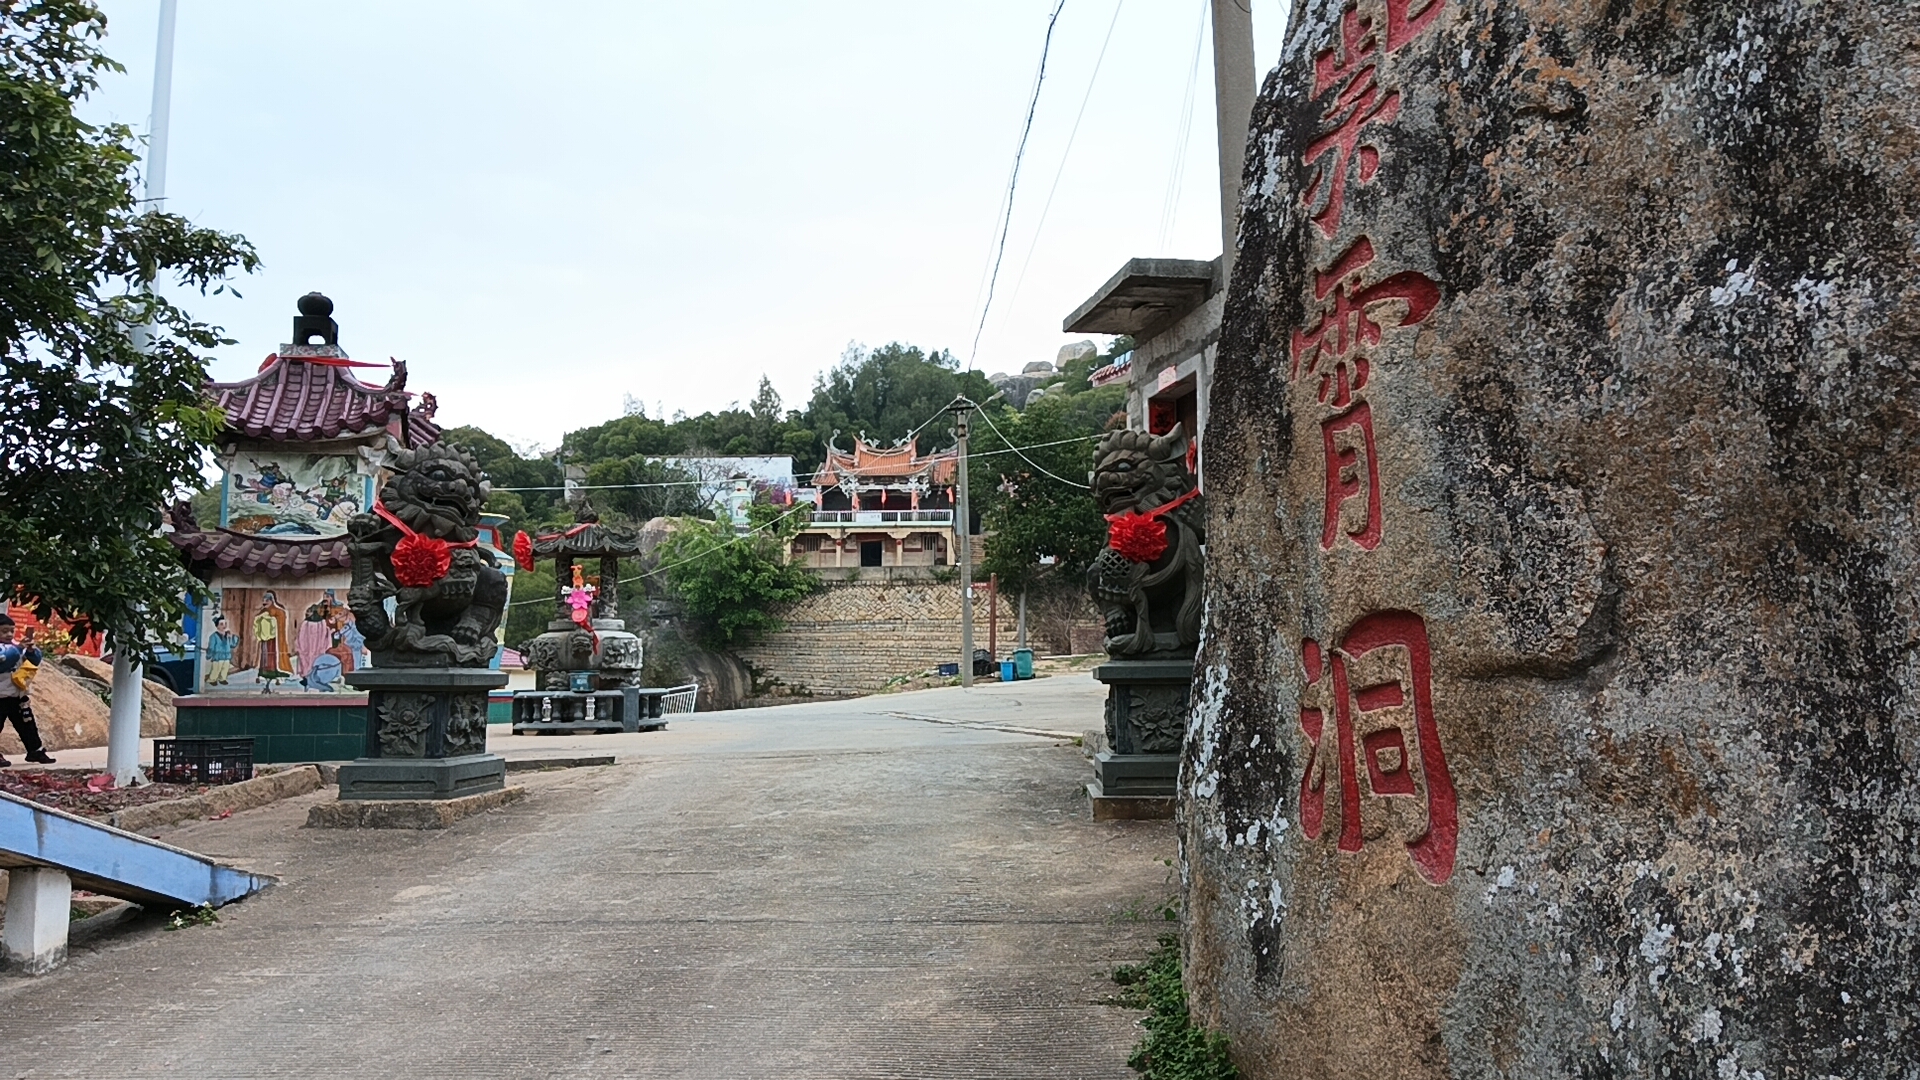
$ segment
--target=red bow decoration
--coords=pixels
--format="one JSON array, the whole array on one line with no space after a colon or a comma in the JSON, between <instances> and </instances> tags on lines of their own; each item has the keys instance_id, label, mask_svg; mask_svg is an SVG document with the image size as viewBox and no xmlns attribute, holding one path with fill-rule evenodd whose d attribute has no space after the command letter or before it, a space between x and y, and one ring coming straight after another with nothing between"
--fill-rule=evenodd
<instances>
[{"instance_id":1,"label":"red bow decoration","mask_svg":"<svg viewBox=\"0 0 1920 1080\"><path fill-rule=\"evenodd\" d=\"M1152 563L1163 556L1168 546L1166 524L1163 517L1171 511L1196 497L1200 493L1194 489L1167 503L1143 513L1130 511L1106 516L1109 526L1109 546L1123 557L1134 563Z\"/></svg>"},{"instance_id":2,"label":"red bow decoration","mask_svg":"<svg viewBox=\"0 0 1920 1080\"><path fill-rule=\"evenodd\" d=\"M379 501L373 507L377 514L403 534L391 555L396 581L405 587L428 587L443 578L450 569L452 548L476 548L478 539L455 543L418 533L396 517Z\"/></svg>"},{"instance_id":3,"label":"red bow decoration","mask_svg":"<svg viewBox=\"0 0 1920 1080\"><path fill-rule=\"evenodd\" d=\"M518 531L513 542L513 554L516 566L521 570L529 572L535 570L534 554L531 540L525 531Z\"/></svg>"}]
</instances>

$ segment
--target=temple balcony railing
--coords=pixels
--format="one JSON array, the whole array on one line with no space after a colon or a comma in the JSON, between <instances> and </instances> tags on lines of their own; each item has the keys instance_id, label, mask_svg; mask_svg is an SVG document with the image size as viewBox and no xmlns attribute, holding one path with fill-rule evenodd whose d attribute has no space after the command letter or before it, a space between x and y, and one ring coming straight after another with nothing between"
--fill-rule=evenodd
<instances>
[{"instance_id":1,"label":"temple balcony railing","mask_svg":"<svg viewBox=\"0 0 1920 1080\"><path fill-rule=\"evenodd\" d=\"M952 527L954 517L952 509L919 509L915 510L871 510L815 511L811 514L810 527L821 528L859 526L890 526L922 524Z\"/></svg>"}]
</instances>

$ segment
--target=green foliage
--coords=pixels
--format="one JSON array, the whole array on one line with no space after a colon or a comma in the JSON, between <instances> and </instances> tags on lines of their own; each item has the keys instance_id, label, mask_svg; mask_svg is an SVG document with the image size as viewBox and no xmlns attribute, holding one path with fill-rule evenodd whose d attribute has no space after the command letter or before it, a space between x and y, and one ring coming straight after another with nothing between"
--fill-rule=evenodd
<instances>
[{"instance_id":1,"label":"green foliage","mask_svg":"<svg viewBox=\"0 0 1920 1080\"><path fill-rule=\"evenodd\" d=\"M505 644L516 649L544 632L557 610L557 587L552 560L537 560L535 570L518 570L513 577L511 604L506 615Z\"/></svg>"},{"instance_id":2,"label":"green foliage","mask_svg":"<svg viewBox=\"0 0 1920 1080\"><path fill-rule=\"evenodd\" d=\"M75 116L75 105L118 65L99 51L106 18L86 0L0 4L0 355L0 456L7 480L0 488L0 579L32 597L42 611L56 610L123 633L129 648L144 649L178 627L188 595L200 591L167 540L157 534L160 507L200 486L200 470L224 420L202 397L207 375L202 353L228 340L151 290L163 280L204 293L235 270L252 271L259 263L252 247L240 236L199 228L178 215L142 211L137 185L138 140L125 125L88 125ZM133 327L150 327L144 349L129 340Z\"/></svg>"},{"instance_id":3,"label":"green foliage","mask_svg":"<svg viewBox=\"0 0 1920 1080\"><path fill-rule=\"evenodd\" d=\"M1007 589L1031 586L1043 572L1042 557L1053 557L1052 577L1078 580L1105 544L1105 522L1086 484L1098 435L1113 415L1110 398L1102 391L1075 395L1045 395L1019 414L1010 408L990 407L992 424L976 423L971 445L974 503L980 510L987 536L982 571L998 574ZM1009 447L1031 447L1018 455Z\"/></svg>"},{"instance_id":4,"label":"green foliage","mask_svg":"<svg viewBox=\"0 0 1920 1080\"><path fill-rule=\"evenodd\" d=\"M603 513L640 523L662 516L692 516L705 512L700 490L692 474L667 462L637 454L626 458L600 461L587 467L586 485L597 489L589 492L592 502ZM622 488L616 485L671 485L665 486Z\"/></svg>"},{"instance_id":5,"label":"green foliage","mask_svg":"<svg viewBox=\"0 0 1920 1080\"><path fill-rule=\"evenodd\" d=\"M1113 972L1112 980L1123 988L1118 1000L1124 1006L1148 1011L1142 1023L1147 1032L1129 1058L1129 1065L1149 1080L1235 1080L1239 1075L1228 1054L1228 1039L1192 1023L1181 975L1181 952L1177 934L1163 934L1143 965L1122 967Z\"/></svg>"},{"instance_id":6,"label":"green foliage","mask_svg":"<svg viewBox=\"0 0 1920 1080\"><path fill-rule=\"evenodd\" d=\"M784 531L800 516L793 513L776 526L757 533L737 536L729 524L688 518L679 520L672 535L660 546L659 559L671 591L678 597L701 638L711 644L729 646L746 643L781 627L770 608L808 596L820 587L818 578L805 568L783 560ZM786 511L756 506L748 510L756 528Z\"/></svg>"},{"instance_id":7,"label":"green foliage","mask_svg":"<svg viewBox=\"0 0 1920 1080\"><path fill-rule=\"evenodd\" d=\"M192 908L177 910L171 913L162 929L166 931L177 931L192 926L215 925L220 919L215 909L210 905L203 904Z\"/></svg>"},{"instance_id":8,"label":"green foliage","mask_svg":"<svg viewBox=\"0 0 1920 1080\"><path fill-rule=\"evenodd\" d=\"M475 457L494 488L549 488L545 491L496 491L488 498L485 508L488 512L506 514L510 520L510 527L530 529L545 522L562 500L562 474L559 466L549 458L524 458L505 442L475 427L463 426L446 430L443 440L465 449Z\"/></svg>"},{"instance_id":9,"label":"green foliage","mask_svg":"<svg viewBox=\"0 0 1920 1080\"><path fill-rule=\"evenodd\" d=\"M752 403L745 409L737 407L669 420L637 414L625 416L566 434L562 444L567 462L591 466L596 463L639 456L753 456L791 454L796 458L796 471L811 472L824 457L822 448L800 412L782 412L781 398L764 375Z\"/></svg>"},{"instance_id":10,"label":"green foliage","mask_svg":"<svg viewBox=\"0 0 1920 1080\"><path fill-rule=\"evenodd\" d=\"M935 416L959 394L983 402L994 390L979 371L958 372L958 362L949 351L925 352L897 342L863 353L858 346L850 347L837 365L818 377L806 417L819 443L823 444L838 430L842 447L849 445L852 437L864 433L867 440L888 446ZM920 436L923 451L949 431L950 425L943 419L935 419Z\"/></svg>"}]
</instances>

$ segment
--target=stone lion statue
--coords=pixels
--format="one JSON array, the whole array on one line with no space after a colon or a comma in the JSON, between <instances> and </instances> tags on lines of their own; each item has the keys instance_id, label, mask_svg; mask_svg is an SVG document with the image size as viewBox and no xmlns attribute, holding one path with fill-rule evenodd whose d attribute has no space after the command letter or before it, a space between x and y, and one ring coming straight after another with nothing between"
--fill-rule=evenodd
<instances>
[{"instance_id":1,"label":"stone lion statue","mask_svg":"<svg viewBox=\"0 0 1920 1080\"><path fill-rule=\"evenodd\" d=\"M1199 642L1204 564L1204 515L1195 477L1188 465L1188 439L1181 425L1162 435L1126 430L1108 433L1098 445L1092 479L1092 494L1109 524L1109 546L1096 558L1088 573L1089 591L1104 620L1106 650L1111 657L1191 656Z\"/></svg>"},{"instance_id":2,"label":"stone lion statue","mask_svg":"<svg viewBox=\"0 0 1920 1080\"><path fill-rule=\"evenodd\" d=\"M463 451L443 443L397 453L391 463L392 474L371 512L353 516L348 525L352 580L347 599L377 667L487 667L495 651L494 634L509 594L506 577L477 546L478 517L489 488L476 461ZM395 603L390 617L384 604L390 597Z\"/></svg>"}]
</instances>

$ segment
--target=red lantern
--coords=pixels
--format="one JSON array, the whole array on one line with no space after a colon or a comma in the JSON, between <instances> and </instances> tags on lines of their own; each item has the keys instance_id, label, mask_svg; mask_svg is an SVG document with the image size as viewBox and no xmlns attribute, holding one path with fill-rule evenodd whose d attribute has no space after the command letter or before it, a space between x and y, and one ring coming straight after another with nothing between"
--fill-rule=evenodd
<instances>
[{"instance_id":1,"label":"red lantern","mask_svg":"<svg viewBox=\"0 0 1920 1080\"><path fill-rule=\"evenodd\" d=\"M518 531L513 542L513 554L515 563L518 569L524 571L531 571L535 570L534 554L531 539L525 531Z\"/></svg>"}]
</instances>

